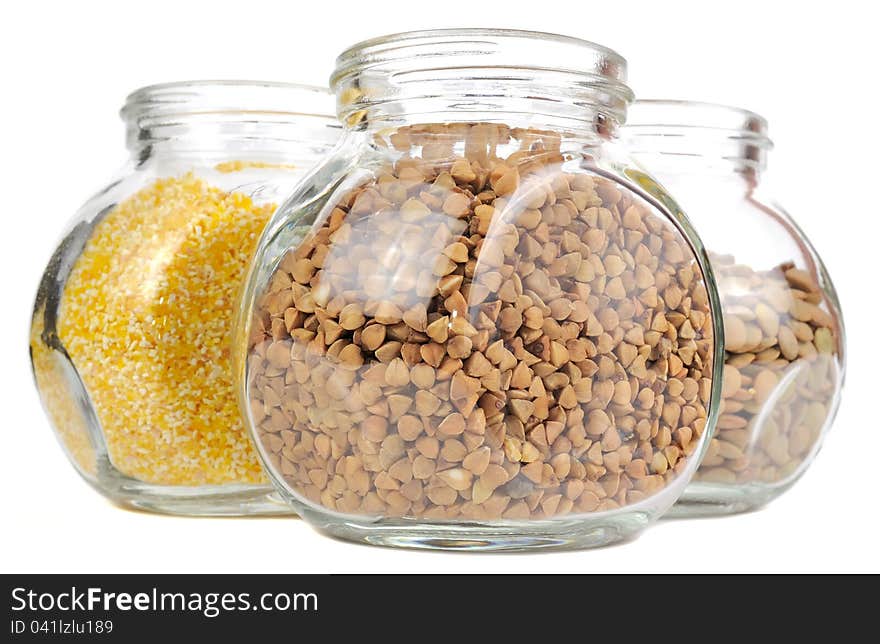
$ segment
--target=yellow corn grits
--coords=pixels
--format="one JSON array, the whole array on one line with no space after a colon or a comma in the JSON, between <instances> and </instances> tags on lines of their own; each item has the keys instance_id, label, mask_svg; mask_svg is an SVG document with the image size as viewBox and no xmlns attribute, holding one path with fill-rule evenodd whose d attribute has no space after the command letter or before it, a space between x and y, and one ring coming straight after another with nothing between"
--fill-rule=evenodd
<instances>
[{"instance_id":1,"label":"yellow corn grits","mask_svg":"<svg viewBox=\"0 0 880 644\"><path fill-rule=\"evenodd\" d=\"M33 371L42 402L60 441L71 458L83 473L91 477L96 476L97 466L94 450L90 440L85 418L80 410L78 402L66 379L61 362L66 359L42 341L44 310L42 309L35 314L31 328L30 343Z\"/></svg>"},{"instance_id":2,"label":"yellow corn grits","mask_svg":"<svg viewBox=\"0 0 880 644\"><path fill-rule=\"evenodd\" d=\"M287 170L295 170L296 166L292 164L286 164L257 161L234 160L216 164L214 167L215 170L224 174L238 172L250 169L264 169Z\"/></svg>"},{"instance_id":3,"label":"yellow corn grits","mask_svg":"<svg viewBox=\"0 0 880 644\"><path fill-rule=\"evenodd\" d=\"M247 194L222 191L191 175L158 180L119 204L97 226L73 268L62 297L58 334L86 385L104 432L111 461L122 473L148 483L189 486L264 482L256 454L241 420L233 388L229 345L235 298L260 234L274 208L274 204L256 205Z\"/></svg>"}]
</instances>

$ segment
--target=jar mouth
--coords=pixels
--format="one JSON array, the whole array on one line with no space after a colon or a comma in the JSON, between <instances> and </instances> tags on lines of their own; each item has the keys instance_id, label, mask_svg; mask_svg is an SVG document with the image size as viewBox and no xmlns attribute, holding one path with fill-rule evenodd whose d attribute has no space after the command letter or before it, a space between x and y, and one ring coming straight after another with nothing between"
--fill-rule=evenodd
<instances>
[{"instance_id":1,"label":"jar mouth","mask_svg":"<svg viewBox=\"0 0 880 644\"><path fill-rule=\"evenodd\" d=\"M510 97L586 106L599 109L619 122L623 122L627 106L634 98L626 82L626 60L611 49L585 40L549 33L504 29L468 28L431 30L400 33L370 39L351 46L338 56L335 70L330 78L330 86L338 95L338 114L345 121L351 113L390 101L415 100L445 96L461 105L482 97L497 98Z\"/></svg>"},{"instance_id":2,"label":"jar mouth","mask_svg":"<svg viewBox=\"0 0 880 644\"><path fill-rule=\"evenodd\" d=\"M756 172L765 169L767 152L774 146L767 134L768 126L766 119L756 113L746 109L720 104L682 100L652 99L639 99L630 106L626 125L623 129L623 136L631 153L636 158L644 161L656 171L660 171L671 163L676 163L675 167L682 170L688 167L701 171L718 168L721 172L732 169Z\"/></svg>"},{"instance_id":3,"label":"jar mouth","mask_svg":"<svg viewBox=\"0 0 880 644\"><path fill-rule=\"evenodd\" d=\"M552 69L593 76L620 83L622 92L632 95L626 84L626 61L620 54L600 44L568 36L536 31L483 28L455 28L404 32L368 39L351 46L338 56L336 69L331 77L330 87L334 90L341 78L361 70L410 61L412 67L423 69L434 68L436 59L451 58L449 67L462 69L488 67L497 65L525 69ZM536 41L540 42L541 47L535 47Z\"/></svg>"},{"instance_id":4,"label":"jar mouth","mask_svg":"<svg viewBox=\"0 0 880 644\"><path fill-rule=\"evenodd\" d=\"M295 144L315 150L327 150L337 142L342 128L334 114L334 98L326 88L287 83L237 80L173 82L143 87L130 94L120 113L126 125L126 142L131 150L156 149L159 145L180 154L185 150L195 151L222 150L231 146L243 149L283 152Z\"/></svg>"},{"instance_id":5,"label":"jar mouth","mask_svg":"<svg viewBox=\"0 0 880 644\"><path fill-rule=\"evenodd\" d=\"M142 87L131 93L120 111L120 116L127 122L141 127L158 125L182 119L202 117L208 119L213 116L220 120L231 120L237 117L243 120L263 116L279 121L294 120L305 116L335 121L332 94L325 88L289 83L239 80L202 80L163 83Z\"/></svg>"},{"instance_id":6,"label":"jar mouth","mask_svg":"<svg viewBox=\"0 0 880 644\"><path fill-rule=\"evenodd\" d=\"M629 107L625 129L629 139L636 147L661 151L667 147L671 152L682 146L693 146L700 140L723 140L733 143L740 143L766 152L774 147L767 133L768 127L767 120L755 112L742 108L720 104L682 100L652 99L638 99Z\"/></svg>"}]
</instances>

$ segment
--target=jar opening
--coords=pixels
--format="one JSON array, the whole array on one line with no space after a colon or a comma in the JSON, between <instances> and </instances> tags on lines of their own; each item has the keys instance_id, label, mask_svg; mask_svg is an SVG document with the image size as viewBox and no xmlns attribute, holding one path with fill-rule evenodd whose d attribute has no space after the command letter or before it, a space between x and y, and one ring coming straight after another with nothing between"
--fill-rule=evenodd
<instances>
[{"instance_id":1,"label":"jar opening","mask_svg":"<svg viewBox=\"0 0 880 644\"><path fill-rule=\"evenodd\" d=\"M297 142L333 145L338 138L340 126L333 115L333 97L326 89L304 85L268 82L231 80L227 81L189 81L160 84L140 88L129 95L119 114L126 123L129 147L136 148L161 142L174 142L181 147L216 147L232 140L247 140L259 147L261 141L268 145Z\"/></svg>"},{"instance_id":2,"label":"jar opening","mask_svg":"<svg viewBox=\"0 0 880 644\"><path fill-rule=\"evenodd\" d=\"M442 114L445 121L484 121L503 113L531 114L570 124L594 119L597 113L618 123L623 122L632 93L626 83L626 61L622 56L598 44L566 36L537 32L499 29L450 29L403 33L368 40L353 46L339 56L330 86L337 93L337 113L346 124L353 125L367 118L387 122L422 114L421 122L429 122L428 114Z\"/></svg>"},{"instance_id":3,"label":"jar opening","mask_svg":"<svg viewBox=\"0 0 880 644\"><path fill-rule=\"evenodd\" d=\"M696 161L707 167L717 165L719 160L728 166L756 171L765 168L767 152L774 146L767 134L768 127L766 119L754 112L745 109L717 104L677 100L640 99L634 102L629 111L624 135L634 156L660 155L666 161Z\"/></svg>"}]
</instances>

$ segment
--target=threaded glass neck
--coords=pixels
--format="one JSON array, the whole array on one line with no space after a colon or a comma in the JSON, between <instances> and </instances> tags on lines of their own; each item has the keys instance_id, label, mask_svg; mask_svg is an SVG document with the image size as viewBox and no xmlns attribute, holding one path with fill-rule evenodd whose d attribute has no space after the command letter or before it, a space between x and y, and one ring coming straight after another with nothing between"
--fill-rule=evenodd
<instances>
[{"instance_id":1,"label":"threaded glass neck","mask_svg":"<svg viewBox=\"0 0 880 644\"><path fill-rule=\"evenodd\" d=\"M715 104L673 100L638 100L631 107L626 125L622 132L632 154L648 166L719 170L724 171L745 171L756 174L766 167L766 157L773 144L767 135L767 121L756 113L739 108Z\"/></svg>"},{"instance_id":2,"label":"threaded glass neck","mask_svg":"<svg viewBox=\"0 0 880 644\"><path fill-rule=\"evenodd\" d=\"M404 124L470 122L492 122L515 126L540 127L563 130L610 130L623 121L633 94L626 84L626 62L619 54L599 45L578 39L537 32L485 29L454 29L413 32L382 37L356 44L340 55L330 83L337 96L337 113L343 123L352 128L386 127Z\"/></svg>"},{"instance_id":3,"label":"threaded glass neck","mask_svg":"<svg viewBox=\"0 0 880 644\"><path fill-rule=\"evenodd\" d=\"M284 157L295 148L325 150L334 144L340 133L340 127L333 113L333 98L326 89L301 85L245 81L195 81L170 83L141 88L130 95L120 113L126 125L127 146L134 152L143 153L145 148L183 154L198 152L220 152L230 146L242 152Z\"/></svg>"}]
</instances>

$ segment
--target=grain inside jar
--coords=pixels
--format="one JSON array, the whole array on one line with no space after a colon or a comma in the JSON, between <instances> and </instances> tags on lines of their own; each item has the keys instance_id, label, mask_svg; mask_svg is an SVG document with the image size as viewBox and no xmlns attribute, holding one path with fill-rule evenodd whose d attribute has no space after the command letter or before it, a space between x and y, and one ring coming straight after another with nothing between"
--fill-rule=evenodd
<instances>
[{"instance_id":1,"label":"grain inside jar","mask_svg":"<svg viewBox=\"0 0 880 644\"><path fill-rule=\"evenodd\" d=\"M675 227L635 193L565 158L554 132L468 123L403 127L389 137L399 157L376 170L370 179L333 197L302 241L282 256L256 304L249 343L248 390L251 417L268 461L289 486L311 502L341 513L450 519L529 519L607 510L643 501L675 480L702 441L711 389L712 337L707 290L691 249Z\"/></svg>"},{"instance_id":2,"label":"grain inside jar","mask_svg":"<svg viewBox=\"0 0 880 644\"><path fill-rule=\"evenodd\" d=\"M840 304L823 260L795 219L778 205L771 179L766 174L772 144L766 119L747 109L707 103L663 99L637 101L630 112L624 135L634 156L675 198L697 230L707 250L722 309L725 351L721 383L721 402L716 430L694 480L672 512L680 516L732 513L761 507L789 488L813 461L840 403L845 365L845 332Z\"/></svg>"},{"instance_id":3,"label":"grain inside jar","mask_svg":"<svg viewBox=\"0 0 880 644\"><path fill-rule=\"evenodd\" d=\"M716 435L711 441L695 480L711 483L734 484L754 483L775 484L789 480L813 456L832 410L833 402L839 388L839 369L840 337L838 325L827 309L826 296L811 273L790 263L782 264L772 270L760 271L736 262L732 256L710 255L722 300L726 350L722 384L722 402Z\"/></svg>"},{"instance_id":4,"label":"grain inside jar","mask_svg":"<svg viewBox=\"0 0 880 644\"><path fill-rule=\"evenodd\" d=\"M181 486L257 483L265 481L255 452L243 426L232 385L229 344L235 297L260 233L275 205L258 204L242 192L226 192L190 174L153 181L108 212L96 225L72 269L62 292L58 316L58 338L83 382L100 425L110 460L122 474L147 483ZM36 359L33 364L42 387L53 381L51 367ZM51 400L47 406L64 416L61 431L80 416ZM76 435L83 444L85 432Z\"/></svg>"}]
</instances>

